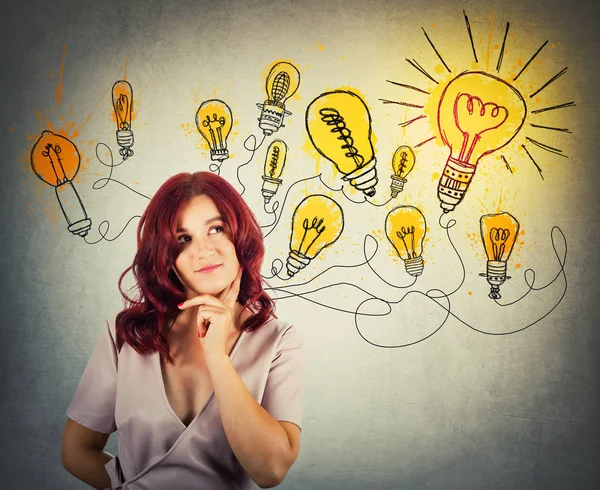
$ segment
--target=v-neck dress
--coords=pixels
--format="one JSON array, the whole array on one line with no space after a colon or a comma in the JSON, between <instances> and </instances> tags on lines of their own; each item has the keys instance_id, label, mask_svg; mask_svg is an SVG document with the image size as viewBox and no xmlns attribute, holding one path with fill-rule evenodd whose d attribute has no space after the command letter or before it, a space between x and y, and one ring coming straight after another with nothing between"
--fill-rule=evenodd
<instances>
[{"instance_id":1,"label":"v-neck dress","mask_svg":"<svg viewBox=\"0 0 600 490\"><path fill-rule=\"evenodd\" d=\"M212 393L205 404L187 427L174 412L167 398L158 354L140 355L126 343L118 353L116 345L114 320L108 321L99 338L67 411L67 417L95 431L108 434L118 430L118 455L105 465L111 479L111 489L146 490L168 489L173 490L201 489L220 490L257 488L233 453L224 432L216 400ZM291 325L276 319L272 319L253 332L242 332L229 357L251 395L276 419L301 426L303 379L302 340L297 330Z\"/></svg>"}]
</instances>

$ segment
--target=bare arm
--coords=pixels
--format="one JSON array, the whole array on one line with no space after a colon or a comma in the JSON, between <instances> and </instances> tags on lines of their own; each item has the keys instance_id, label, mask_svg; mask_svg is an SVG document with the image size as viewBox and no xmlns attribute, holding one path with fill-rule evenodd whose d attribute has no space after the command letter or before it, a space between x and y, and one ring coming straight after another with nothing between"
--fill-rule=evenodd
<instances>
[{"instance_id":1,"label":"bare arm","mask_svg":"<svg viewBox=\"0 0 600 490\"><path fill-rule=\"evenodd\" d=\"M94 488L101 490L112 487L110 478L104 466L113 456L103 450L110 435L94 431L72 420L67 418L62 440L61 459L63 465L66 470L77 478Z\"/></svg>"},{"instance_id":2,"label":"bare arm","mask_svg":"<svg viewBox=\"0 0 600 490\"><path fill-rule=\"evenodd\" d=\"M282 481L297 457L300 445L300 428L293 423L276 421L261 405L256 402L245 386L232 364L228 356L224 355L207 361L214 391L226 436L235 455L248 474L260 487L267 488L275 486Z\"/></svg>"}]
</instances>

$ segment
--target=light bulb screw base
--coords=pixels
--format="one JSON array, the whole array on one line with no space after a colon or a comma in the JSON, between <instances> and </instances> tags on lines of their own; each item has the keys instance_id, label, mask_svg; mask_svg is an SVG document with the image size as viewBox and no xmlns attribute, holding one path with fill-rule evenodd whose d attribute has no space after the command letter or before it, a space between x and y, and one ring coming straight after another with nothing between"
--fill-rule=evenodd
<instances>
[{"instance_id":1,"label":"light bulb screw base","mask_svg":"<svg viewBox=\"0 0 600 490\"><path fill-rule=\"evenodd\" d=\"M117 143L120 147L119 153L123 158L125 160L133 155L135 153L131 149L134 143L134 135L132 131L128 129L121 129L116 131L116 137Z\"/></svg>"},{"instance_id":2,"label":"light bulb screw base","mask_svg":"<svg viewBox=\"0 0 600 490\"><path fill-rule=\"evenodd\" d=\"M298 272L309 264L312 259L298 251L291 250L289 254L286 262L286 266L288 274L291 278Z\"/></svg>"},{"instance_id":3,"label":"light bulb screw base","mask_svg":"<svg viewBox=\"0 0 600 490\"><path fill-rule=\"evenodd\" d=\"M420 276L422 274L424 267L424 261L421 255L417 257L404 260L406 272L410 275L414 277Z\"/></svg>"},{"instance_id":4,"label":"light bulb screw base","mask_svg":"<svg viewBox=\"0 0 600 490\"><path fill-rule=\"evenodd\" d=\"M375 187L378 182L376 167L377 159L373 157L366 165L359 167L353 171L343 176L341 180L349 181L352 186L361 191L367 196L371 197L375 195L376 191Z\"/></svg>"},{"instance_id":5,"label":"light bulb screw base","mask_svg":"<svg viewBox=\"0 0 600 490\"><path fill-rule=\"evenodd\" d=\"M262 178L263 179L262 192L265 204L268 204L273 195L276 193L279 187L283 181L280 179L270 177L263 175Z\"/></svg>"},{"instance_id":6,"label":"light bulb screw base","mask_svg":"<svg viewBox=\"0 0 600 490\"><path fill-rule=\"evenodd\" d=\"M285 110L285 106L275 104L271 101L266 100L264 104L257 104L258 107L262 109L259 120L259 127L267 137L277 131L280 127L284 127L283 122L285 115L291 115L291 113Z\"/></svg>"},{"instance_id":7,"label":"light bulb screw base","mask_svg":"<svg viewBox=\"0 0 600 490\"><path fill-rule=\"evenodd\" d=\"M502 261L491 260L487 262L487 268L485 276L491 287L489 295L490 298L496 300L501 298L500 291L500 286L509 278L506 274L507 270L507 263Z\"/></svg>"},{"instance_id":8,"label":"light bulb screw base","mask_svg":"<svg viewBox=\"0 0 600 490\"><path fill-rule=\"evenodd\" d=\"M210 154L211 156L211 160L216 161L222 161L229 158L229 153L227 149L220 149L212 150L211 148Z\"/></svg>"},{"instance_id":9,"label":"light bulb screw base","mask_svg":"<svg viewBox=\"0 0 600 490\"><path fill-rule=\"evenodd\" d=\"M438 183L438 197L441 201L440 205L445 214L451 211L462 201L476 170L476 166L467 162L461 161L450 156L447 161Z\"/></svg>"},{"instance_id":10,"label":"light bulb screw base","mask_svg":"<svg viewBox=\"0 0 600 490\"><path fill-rule=\"evenodd\" d=\"M69 225L68 230L75 235L85 237L91 228L91 221L88 217L81 200L72 182L67 180L55 188L55 193L64 216Z\"/></svg>"},{"instance_id":11,"label":"light bulb screw base","mask_svg":"<svg viewBox=\"0 0 600 490\"><path fill-rule=\"evenodd\" d=\"M392 182L390 187L391 191L391 196L392 198L396 198L399 193L403 191L404 184L408 181L407 180L403 178L396 175L391 175Z\"/></svg>"}]
</instances>

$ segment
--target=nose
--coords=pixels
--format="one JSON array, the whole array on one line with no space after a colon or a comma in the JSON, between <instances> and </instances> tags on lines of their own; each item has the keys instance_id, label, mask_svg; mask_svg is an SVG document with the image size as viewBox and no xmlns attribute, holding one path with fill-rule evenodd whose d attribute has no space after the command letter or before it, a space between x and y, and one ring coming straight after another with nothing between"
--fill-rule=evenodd
<instances>
[{"instance_id":1,"label":"nose","mask_svg":"<svg viewBox=\"0 0 600 490\"><path fill-rule=\"evenodd\" d=\"M214 254L215 250L213 245L207 236L202 238L197 238L194 242L194 252L196 257L202 258Z\"/></svg>"}]
</instances>

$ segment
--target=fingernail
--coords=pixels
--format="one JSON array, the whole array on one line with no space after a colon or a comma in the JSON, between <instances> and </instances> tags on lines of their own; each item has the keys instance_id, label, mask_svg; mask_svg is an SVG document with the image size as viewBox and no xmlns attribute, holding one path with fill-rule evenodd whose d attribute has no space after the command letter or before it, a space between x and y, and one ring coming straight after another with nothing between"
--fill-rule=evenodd
<instances>
[{"instance_id":1,"label":"fingernail","mask_svg":"<svg viewBox=\"0 0 600 490\"><path fill-rule=\"evenodd\" d=\"M183 302L182 302L177 305L179 307L180 307L185 303Z\"/></svg>"}]
</instances>

